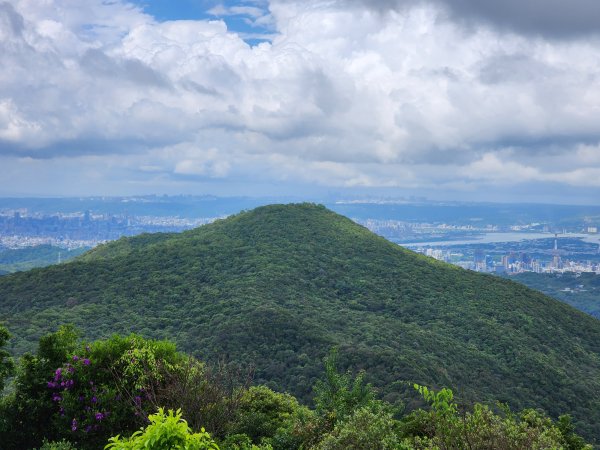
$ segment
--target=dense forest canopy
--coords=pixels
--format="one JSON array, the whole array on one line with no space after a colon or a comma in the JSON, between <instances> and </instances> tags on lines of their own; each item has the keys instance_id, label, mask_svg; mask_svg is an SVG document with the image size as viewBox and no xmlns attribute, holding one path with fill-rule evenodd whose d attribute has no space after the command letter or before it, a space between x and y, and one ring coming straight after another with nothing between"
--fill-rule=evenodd
<instances>
[{"instance_id":1,"label":"dense forest canopy","mask_svg":"<svg viewBox=\"0 0 600 450\"><path fill-rule=\"evenodd\" d=\"M182 350L202 360L229 362L255 367L255 382L294 395L308 405L313 399L313 387L321 372L321 360L334 345L340 348L340 366L357 371L363 368L381 398L393 405L402 399L409 410L421 404L415 398L411 383L439 388L452 387L460 404L507 402L515 411L535 406L554 418L569 412L581 433L594 440L600 436L600 322L557 301L511 281L462 270L400 248L347 219L318 205L302 204L261 207L181 234L155 234L123 239L94 249L71 263L0 277L0 318L14 336L8 345L15 356L34 349L37 341L60 324L74 323L88 339L106 338L114 332L127 333L133 331L147 338L174 340Z\"/></svg>"}]
</instances>

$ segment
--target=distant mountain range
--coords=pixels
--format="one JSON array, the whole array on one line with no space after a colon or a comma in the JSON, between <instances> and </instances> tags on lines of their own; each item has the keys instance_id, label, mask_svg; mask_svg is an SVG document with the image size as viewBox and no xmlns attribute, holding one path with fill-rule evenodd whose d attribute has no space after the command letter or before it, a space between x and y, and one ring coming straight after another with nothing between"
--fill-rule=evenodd
<instances>
[{"instance_id":1,"label":"distant mountain range","mask_svg":"<svg viewBox=\"0 0 600 450\"><path fill-rule=\"evenodd\" d=\"M12 350L18 354L33 348L38 338L62 323L75 323L89 339L134 331L149 337L174 339L181 349L205 359L219 359L255 366L257 381L309 400L311 386L320 372L322 358L332 346L338 346L344 365L353 370L364 369L385 399L411 401L407 381L454 388L462 401L507 402L514 408L538 407L553 415L571 412L583 435L600 439L600 321L569 306L507 279L470 272L405 250L326 208L310 204L265 206L180 234L146 234L101 245L69 263L0 277L0 320L13 333Z\"/></svg>"}]
</instances>

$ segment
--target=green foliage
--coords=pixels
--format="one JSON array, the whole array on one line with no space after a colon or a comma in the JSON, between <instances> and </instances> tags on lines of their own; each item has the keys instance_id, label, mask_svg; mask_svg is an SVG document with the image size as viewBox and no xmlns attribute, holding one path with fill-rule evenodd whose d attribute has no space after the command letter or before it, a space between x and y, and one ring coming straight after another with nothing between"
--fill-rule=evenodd
<instances>
[{"instance_id":1,"label":"green foliage","mask_svg":"<svg viewBox=\"0 0 600 450\"><path fill-rule=\"evenodd\" d=\"M269 444L263 444L259 446L253 444L251 438L246 435L242 434L235 434L231 435L228 435L224 441L220 445L221 450L271 450L274 448Z\"/></svg>"},{"instance_id":2,"label":"green foliage","mask_svg":"<svg viewBox=\"0 0 600 450\"><path fill-rule=\"evenodd\" d=\"M59 436L53 426L55 406L47 386L48 381L53 378L56 368L63 365L77 345L77 334L72 326L61 326L59 330L41 338L35 355L25 354L20 359L13 388L14 392L0 401L0 435L5 449L15 449L32 448L40 444L43 438L53 439Z\"/></svg>"},{"instance_id":3,"label":"green foliage","mask_svg":"<svg viewBox=\"0 0 600 450\"><path fill-rule=\"evenodd\" d=\"M42 446L38 450L78 450L73 444L68 441L64 439L60 441L55 441L49 442L51 441L44 440Z\"/></svg>"},{"instance_id":4,"label":"green foliage","mask_svg":"<svg viewBox=\"0 0 600 450\"><path fill-rule=\"evenodd\" d=\"M521 274L512 275L511 278L531 288L558 299L570 305L595 317L600 319L600 275L595 273L571 273L541 274L530 272Z\"/></svg>"},{"instance_id":5,"label":"green foliage","mask_svg":"<svg viewBox=\"0 0 600 450\"><path fill-rule=\"evenodd\" d=\"M236 416L228 428L229 434L247 436L253 444L260 444L264 446L271 446L275 449L297 449L313 438L312 433L316 427L317 418L314 413L307 408L300 405L296 399L288 394L277 393L264 386L256 386L251 388L243 394L239 403Z\"/></svg>"},{"instance_id":6,"label":"green foliage","mask_svg":"<svg viewBox=\"0 0 600 450\"><path fill-rule=\"evenodd\" d=\"M205 362L225 361L255 367L255 382L294 395L307 405L311 400L312 386L320 374L320 361L331 346L339 346L341 365L355 372L366 370L365 381L377 388L380 397L391 402L404 401L410 410L421 403L401 379L429 386L455 386L459 403L503 401L516 410L532 407L541 408L554 418L563 413L571 414L578 430L588 437L600 437L600 322L563 304L511 281L461 270L402 249L348 220L317 205L269 205L181 234L146 235L107 244L70 263L0 277L0 314L13 335L8 348L16 355L32 350L37 339L61 323L72 322L83 330L87 340L105 338L113 332L134 333L156 339L173 339L182 350Z\"/></svg>"},{"instance_id":7,"label":"green foliage","mask_svg":"<svg viewBox=\"0 0 600 450\"><path fill-rule=\"evenodd\" d=\"M105 449L122 450L219 450L218 445L203 428L199 433L194 433L183 418L180 410L176 411L170 410L166 414L162 408L159 408L158 413L149 416L150 425L136 432L130 438L124 438L117 436L109 439L109 444L104 447Z\"/></svg>"},{"instance_id":8,"label":"green foliage","mask_svg":"<svg viewBox=\"0 0 600 450\"><path fill-rule=\"evenodd\" d=\"M382 450L399 450L410 449L410 447L402 443L398 433L398 422L394 418L390 407L375 402L370 405L361 407L345 420L336 424L332 432L325 436L323 440L314 448L318 450L361 450L365 449Z\"/></svg>"},{"instance_id":9,"label":"green foliage","mask_svg":"<svg viewBox=\"0 0 600 450\"><path fill-rule=\"evenodd\" d=\"M565 448L569 450L580 450L589 449L590 447L581 436L577 435L575 431L575 427L570 416L568 415L563 415L559 417L556 425L562 436L563 440L565 444Z\"/></svg>"},{"instance_id":10,"label":"green foliage","mask_svg":"<svg viewBox=\"0 0 600 450\"><path fill-rule=\"evenodd\" d=\"M48 384L58 408L57 421L62 425L62 429L71 436L76 436L77 441L85 448L96 448L110 436L120 431L134 430L145 420L149 412L156 409L156 394L165 383L166 378L179 371L186 358L176 350L175 346L172 342L147 340L135 335L124 337L114 335L109 339L95 342L91 344L82 344L79 350L72 354L68 363L56 370L54 378Z\"/></svg>"},{"instance_id":11,"label":"green foliage","mask_svg":"<svg viewBox=\"0 0 600 450\"><path fill-rule=\"evenodd\" d=\"M181 408L185 413L186 419L193 429L198 429L203 426L213 437L222 438L230 424L235 419L242 399L252 380L250 369L244 369L231 364L207 364L190 357L169 375L161 387L155 391L154 405L175 409Z\"/></svg>"},{"instance_id":12,"label":"green foliage","mask_svg":"<svg viewBox=\"0 0 600 450\"><path fill-rule=\"evenodd\" d=\"M450 389L444 388L437 392L424 386L414 384L414 388L431 407L431 415L433 427L433 434L437 436L443 436L444 440L454 439L457 429L457 422L459 418L457 414L458 410L457 404L453 402L454 398L453 392Z\"/></svg>"},{"instance_id":13,"label":"green foliage","mask_svg":"<svg viewBox=\"0 0 600 450\"><path fill-rule=\"evenodd\" d=\"M404 438L403 443L417 449L488 449L509 450L532 449L584 449L589 450L593 448L574 433L568 418L563 418L557 424L540 412L532 409L527 409L515 416L508 407L503 406L504 415L493 413L488 406L476 403L471 411L459 412L457 405L453 401L453 392L446 388L438 392L415 384L415 388L429 404L431 408L429 412L418 410L403 418L400 435Z\"/></svg>"},{"instance_id":14,"label":"green foliage","mask_svg":"<svg viewBox=\"0 0 600 450\"><path fill-rule=\"evenodd\" d=\"M0 440L3 450L17 450L42 446L45 450L90 449L102 448L109 439L107 449L218 449L217 440L221 441L223 450L249 450L424 449L491 449L504 450L537 449L592 450L590 446L577 434L569 416L561 416L556 423L539 411L528 408L516 416L504 405L502 414L495 413L488 406L477 403L471 410L461 411L455 402L453 392L447 388L439 391L415 384L415 388L429 406L429 410L418 409L400 419L398 410L391 403L373 399L373 389L364 382L364 373L354 377L338 370L336 350L324 359L326 373L315 387L316 412L303 406L291 395L276 392L265 386L247 388L219 368L213 371L208 370L208 366L178 352L171 342L146 340L136 335L116 336L89 344L77 344L77 335L72 327L63 327L58 331L42 338L36 355L26 355L21 359L13 393L0 401ZM191 427L182 417L182 410L160 407L178 402L186 405L195 421L207 420L220 430L220 435L214 437L202 427ZM158 409L158 413L147 416L148 411ZM133 433L128 439L120 436ZM134 432L141 425L148 425Z\"/></svg>"},{"instance_id":15,"label":"green foliage","mask_svg":"<svg viewBox=\"0 0 600 450\"><path fill-rule=\"evenodd\" d=\"M323 379L317 381L314 388L314 400L318 413L326 417L328 422L333 425L339 420L342 420L358 408L368 404L374 400L374 391L370 384L365 383L365 373L361 372L353 379L350 373L342 373L338 371L338 350L334 348L324 360L325 373Z\"/></svg>"},{"instance_id":16,"label":"green foliage","mask_svg":"<svg viewBox=\"0 0 600 450\"><path fill-rule=\"evenodd\" d=\"M450 389L444 388L438 392L435 391L425 386L421 386L417 384L414 384L414 389L421 394L425 401L429 404L436 415L443 418L451 417L455 415L458 409L457 405L453 401L454 397L453 393Z\"/></svg>"},{"instance_id":17,"label":"green foliage","mask_svg":"<svg viewBox=\"0 0 600 450\"><path fill-rule=\"evenodd\" d=\"M53 439L66 438L84 449L95 449L109 437L120 431L133 431L145 422L148 412L155 411L157 395L164 387L169 379L179 372L188 358L176 351L175 345L169 342L146 340L134 335L123 337L115 335L109 339L88 344L79 344L74 327L62 327L57 332L41 338L36 355L25 354L21 359L14 385L14 392L0 401L0 434L4 449L32 448L41 444L42 438Z\"/></svg>"},{"instance_id":18,"label":"green foliage","mask_svg":"<svg viewBox=\"0 0 600 450\"><path fill-rule=\"evenodd\" d=\"M8 330L4 327L0 326L0 395L4 389L4 385L5 379L9 376L13 374L14 368L14 363L8 351L4 349L7 342L10 337Z\"/></svg>"},{"instance_id":19,"label":"green foliage","mask_svg":"<svg viewBox=\"0 0 600 450\"><path fill-rule=\"evenodd\" d=\"M264 386L252 387L242 396L236 416L230 428L230 432L234 434L245 434L254 442L259 443L261 439L273 437L282 423L287 422L299 406L297 400L293 397L287 394L277 393Z\"/></svg>"}]
</instances>

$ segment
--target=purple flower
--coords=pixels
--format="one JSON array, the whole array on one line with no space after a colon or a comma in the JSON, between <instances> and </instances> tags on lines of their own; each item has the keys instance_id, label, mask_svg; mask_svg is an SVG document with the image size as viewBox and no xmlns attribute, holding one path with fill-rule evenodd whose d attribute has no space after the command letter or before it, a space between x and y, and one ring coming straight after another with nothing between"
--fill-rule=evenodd
<instances>
[{"instance_id":1,"label":"purple flower","mask_svg":"<svg viewBox=\"0 0 600 450\"><path fill-rule=\"evenodd\" d=\"M97 397L95 396L94 395L91 399L91 403L97 403Z\"/></svg>"},{"instance_id":2,"label":"purple flower","mask_svg":"<svg viewBox=\"0 0 600 450\"><path fill-rule=\"evenodd\" d=\"M90 346L88 345L86 345L86 352L90 352L91 350Z\"/></svg>"},{"instance_id":3,"label":"purple flower","mask_svg":"<svg viewBox=\"0 0 600 450\"><path fill-rule=\"evenodd\" d=\"M61 378L62 374L62 370L63 369L59 368L57 370L56 368L54 380L57 381Z\"/></svg>"},{"instance_id":4,"label":"purple flower","mask_svg":"<svg viewBox=\"0 0 600 450\"><path fill-rule=\"evenodd\" d=\"M58 386L56 382L52 381L50 381L47 383L47 387L52 389L57 387Z\"/></svg>"},{"instance_id":5,"label":"purple flower","mask_svg":"<svg viewBox=\"0 0 600 450\"><path fill-rule=\"evenodd\" d=\"M52 397L52 401L53 401L57 402L62 400L62 398L59 394L55 393L54 393Z\"/></svg>"},{"instance_id":6,"label":"purple flower","mask_svg":"<svg viewBox=\"0 0 600 450\"><path fill-rule=\"evenodd\" d=\"M82 402L85 400L85 397L82 395L79 396L79 401Z\"/></svg>"},{"instance_id":7,"label":"purple flower","mask_svg":"<svg viewBox=\"0 0 600 450\"><path fill-rule=\"evenodd\" d=\"M95 414L95 419L99 421L100 421L104 418L104 414L100 412L99 412Z\"/></svg>"},{"instance_id":8,"label":"purple flower","mask_svg":"<svg viewBox=\"0 0 600 450\"><path fill-rule=\"evenodd\" d=\"M83 359L83 364L87 366L88 366L92 363L91 362L88 358L84 358L86 359Z\"/></svg>"},{"instance_id":9,"label":"purple flower","mask_svg":"<svg viewBox=\"0 0 600 450\"><path fill-rule=\"evenodd\" d=\"M74 360L72 361L78 361L79 359L80 358L76 355L74 355L72 359Z\"/></svg>"},{"instance_id":10,"label":"purple flower","mask_svg":"<svg viewBox=\"0 0 600 450\"><path fill-rule=\"evenodd\" d=\"M88 433L92 430L92 426L91 425L87 425L84 430L84 432Z\"/></svg>"},{"instance_id":11,"label":"purple flower","mask_svg":"<svg viewBox=\"0 0 600 450\"><path fill-rule=\"evenodd\" d=\"M72 431L76 431L77 429L77 420L74 418L73 417L71 428Z\"/></svg>"},{"instance_id":12,"label":"purple flower","mask_svg":"<svg viewBox=\"0 0 600 450\"><path fill-rule=\"evenodd\" d=\"M136 405L137 406L141 405L142 398L140 396L136 396L134 399L134 401Z\"/></svg>"},{"instance_id":13,"label":"purple flower","mask_svg":"<svg viewBox=\"0 0 600 450\"><path fill-rule=\"evenodd\" d=\"M73 373L75 372L75 368L71 366L68 368L69 373Z\"/></svg>"}]
</instances>

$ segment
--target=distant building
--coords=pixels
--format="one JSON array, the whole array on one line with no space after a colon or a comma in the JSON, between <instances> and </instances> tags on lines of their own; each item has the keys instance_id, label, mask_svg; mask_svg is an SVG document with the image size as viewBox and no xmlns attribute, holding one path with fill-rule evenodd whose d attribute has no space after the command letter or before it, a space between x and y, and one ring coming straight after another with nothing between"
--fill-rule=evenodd
<instances>
[{"instance_id":1,"label":"distant building","mask_svg":"<svg viewBox=\"0 0 600 450\"><path fill-rule=\"evenodd\" d=\"M553 254L553 258L552 260L551 267L554 271L555 270L563 269L564 266L559 253L558 250L558 236L556 233L555 236Z\"/></svg>"}]
</instances>

